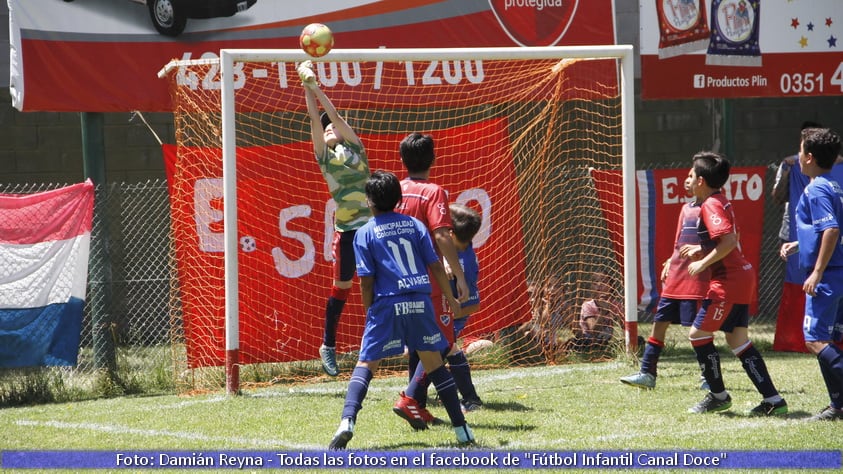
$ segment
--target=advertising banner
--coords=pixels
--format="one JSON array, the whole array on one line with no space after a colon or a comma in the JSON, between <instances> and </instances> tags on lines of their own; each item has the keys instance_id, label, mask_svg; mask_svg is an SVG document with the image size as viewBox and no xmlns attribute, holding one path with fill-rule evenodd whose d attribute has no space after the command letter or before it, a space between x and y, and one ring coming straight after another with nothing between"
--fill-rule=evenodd
<instances>
[{"instance_id":1,"label":"advertising banner","mask_svg":"<svg viewBox=\"0 0 843 474\"><path fill-rule=\"evenodd\" d=\"M663 262L669 258L673 251L676 225L681 208L691 198L686 195L683 185L688 169L640 170L636 172L638 247L638 292L640 309L655 310L661 288L660 274ZM739 228L741 250L758 272L761 253L764 206L764 187L765 167L732 167L729 181L722 190L732 203ZM600 196L603 213L617 249L622 249L622 202L614 191L620 186L620 171L610 170L593 170L595 185ZM757 309L757 295L756 302L751 309L754 314Z\"/></svg>"},{"instance_id":2,"label":"advertising banner","mask_svg":"<svg viewBox=\"0 0 843 474\"><path fill-rule=\"evenodd\" d=\"M640 3L640 38L642 99L826 96L843 94L843 4L838 0L646 0Z\"/></svg>"},{"instance_id":3,"label":"advertising banner","mask_svg":"<svg viewBox=\"0 0 843 474\"><path fill-rule=\"evenodd\" d=\"M166 82L155 75L171 59L217 58L220 48L297 48L302 27L312 22L326 23L334 31L335 48L428 48L615 44L613 0L426 0L397 1L347 0L328 2L296 2L276 0L219 0L204 2L174 2L176 18L166 18L155 0L9 0L11 51L10 89L15 107L23 111L85 111L92 112L149 111L171 111L171 105ZM204 3L204 8L187 7Z\"/></svg>"},{"instance_id":4,"label":"advertising banner","mask_svg":"<svg viewBox=\"0 0 843 474\"><path fill-rule=\"evenodd\" d=\"M321 341L322 329L319 319L308 315L318 308L322 311L332 278L331 267L332 215L329 195L309 141L274 146L238 148L238 234L240 357L241 363L278 362L312 359ZM512 195L516 179L511 147L495 145L509 141L506 120L497 119L435 132L437 150L455 150L438 156L431 180L447 189L451 202L460 202L479 210L484 223L473 242L479 260L482 309L472 316L464 336L488 334L521 323L530 318L520 204ZM224 358L224 317L223 224L221 212L222 186L221 152L216 149L216 158L200 162L187 148L164 145L170 184L173 216L173 226L189 362L192 367L223 364ZM339 353L358 349L365 319L359 293L355 288L346 306L337 345ZM407 175L394 150L368 149L370 169L393 171L400 179ZM479 156L497 156L495 179L462 164ZM404 135L362 135L362 143L399 143ZM272 174L253 171L272 169ZM457 146L472 141L472 147ZM303 183L318 183L313 189Z\"/></svg>"}]
</instances>

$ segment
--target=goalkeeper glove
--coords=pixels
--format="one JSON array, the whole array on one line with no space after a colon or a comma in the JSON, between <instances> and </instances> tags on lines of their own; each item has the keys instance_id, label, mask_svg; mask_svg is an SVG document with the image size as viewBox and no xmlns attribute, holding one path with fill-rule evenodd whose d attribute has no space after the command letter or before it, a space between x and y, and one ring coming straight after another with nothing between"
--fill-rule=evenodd
<instances>
[{"instance_id":1,"label":"goalkeeper glove","mask_svg":"<svg viewBox=\"0 0 843 474\"><path fill-rule=\"evenodd\" d=\"M312 62L309 60L307 60L298 65L297 72L304 86L312 88L317 86L315 73L312 68Z\"/></svg>"}]
</instances>

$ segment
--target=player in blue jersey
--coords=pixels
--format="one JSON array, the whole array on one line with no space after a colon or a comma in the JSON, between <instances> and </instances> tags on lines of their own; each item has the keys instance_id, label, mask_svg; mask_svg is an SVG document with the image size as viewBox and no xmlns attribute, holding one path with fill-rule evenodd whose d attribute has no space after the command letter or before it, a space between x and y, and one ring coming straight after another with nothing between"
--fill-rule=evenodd
<instances>
[{"instance_id":1,"label":"player in blue jersey","mask_svg":"<svg viewBox=\"0 0 843 474\"><path fill-rule=\"evenodd\" d=\"M357 273L360 279L362 301L367 314L358 361L351 376L339 426L329 446L330 449L344 449L352 437L357 416L367 393L369 384L382 359L402 354L405 346L411 351L415 351L446 409L460 443L474 443L474 436L462 413L456 386L450 373L444 366L441 353L449 347L434 318L434 310L431 298L431 274L442 290L451 308L458 311L459 303L454 297L442 264L434 249L429 232L419 220L393 211L402 197L400 182L393 173L377 171L366 181L365 192L373 218L358 230L354 243Z\"/></svg>"},{"instance_id":2,"label":"player in blue jersey","mask_svg":"<svg viewBox=\"0 0 843 474\"><path fill-rule=\"evenodd\" d=\"M832 178L830 171L841 150L841 140L838 134L826 128L810 128L803 131L799 159L801 170L810 180L798 202L795 213L797 241L783 244L780 253L783 259L798 251L800 269L804 270L806 277L803 286L806 295L803 332L808 350L816 356L830 399L830 404L810 420L843 420L843 351L833 343L843 338L843 244L840 227L843 222L843 191L840 184Z\"/></svg>"},{"instance_id":3,"label":"player in blue jersey","mask_svg":"<svg viewBox=\"0 0 843 474\"><path fill-rule=\"evenodd\" d=\"M460 312L454 314L452 328L454 342L445 354L449 369L462 396L461 404L464 413L479 409L483 405L472 380L468 360L456 341L468 322L468 317L480 308L480 295L478 287L479 265L473 246L472 240L479 230L482 222L480 215L468 206L452 202L449 207L453 227L450 234L456 250L469 292L468 300L461 303ZM405 391L400 394L399 402L394 405L393 412L407 421L416 430L426 429L428 423L434 423L436 419L426 410L427 392L430 382L422 366L417 366ZM457 292L455 279L450 281L453 295Z\"/></svg>"}]
</instances>

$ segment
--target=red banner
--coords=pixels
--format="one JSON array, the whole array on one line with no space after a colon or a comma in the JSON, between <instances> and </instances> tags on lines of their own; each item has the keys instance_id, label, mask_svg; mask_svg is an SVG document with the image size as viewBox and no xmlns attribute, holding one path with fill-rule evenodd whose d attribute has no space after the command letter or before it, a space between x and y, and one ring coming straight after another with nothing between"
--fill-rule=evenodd
<instances>
[{"instance_id":1,"label":"red banner","mask_svg":"<svg viewBox=\"0 0 843 474\"><path fill-rule=\"evenodd\" d=\"M325 2L301 2L280 7L276 0L259 0L248 8L229 17L187 20L186 29L175 37L159 34L154 28L146 7L127 0L110 0L107 8L96 8L84 1L64 2L53 0L10 0L11 73L10 90L15 108L27 111L172 111L166 81L157 78L156 73L172 59L192 59L217 57L221 48L260 48L295 49L303 26L314 21L328 24L335 33L335 48L410 48L490 47L615 44L613 0L506 1L490 0L431 0L391 1L350 0L343 3L343 9Z\"/></svg>"},{"instance_id":2,"label":"red banner","mask_svg":"<svg viewBox=\"0 0 843 474\"><path fill-rule=\"evenodd\" d=\"M683 169L646 170L636 171L638 248L638 283L639 305L641 309L654 309L659 297L661 264L670 257L673 252L676 224L680 209L688 200L682 184L689 170ZM765 167L733 167L724 192L732 203L740 233L740 242L742 251L752 265L759 271L764 208L764 188ZM602 210L620 256L623 248L622 235L622 202L620 198L621 181L620 172L613 170L594 170L592 174L601 200ZM751 311L757 313L757 294Z\"/></svg>"},{"instance_id":3,"label":"red banner","mask_svg":"<svg viewBox=\"0 0 843 474\"><path fill-rule=\"evenodd\" d=\"M308 141L284 145L238 149L238 199L240 358L242 363L277 362L313 359L321 340L321 313L315 314L313 308L323 310L331 282L331 267L324 250L330 241L329 194ZM496 120L435 132L437 147L437 160L431 179L446 188L452 200L466 203L480 210L484 223L474 243L480 263L482 309L473 317L464 334L468 336L488 333L523 322L530 316L519 205L512 187L516 181L513 157L507 154L508 131L505 120ZM221 151L167 146L163 150L169 165L174 234L190 366L222 365L224 358L224 338ZM367 148L371 169L386 169L402 177L406 174L395 151L403 135L365 135L360 138L375 147ZM365 318L356 285L343 316L337 350L344 352L358 348ZM477 156L494 156L494 175L480 172L464 163L474 163ZM375 148L387 143L390 149Z\"/></svg>"},{"instance_id":4,"label":"red banner","mask_svg":"<svg viewBox=\"0 0 843 474\"><path fill-rule=\"evenodd\" d=\"M843 94L843 12L840 0L826 0L763 2L756 0L696 0L662 1L642 1L640 12L642 98L649 99L825 96Z\"/></svg>"}]
</instances>

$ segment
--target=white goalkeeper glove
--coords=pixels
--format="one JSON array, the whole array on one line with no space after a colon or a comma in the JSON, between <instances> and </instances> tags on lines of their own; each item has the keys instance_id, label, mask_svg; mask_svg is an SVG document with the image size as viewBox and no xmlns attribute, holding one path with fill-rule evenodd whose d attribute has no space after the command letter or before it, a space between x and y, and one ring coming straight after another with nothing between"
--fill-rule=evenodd
<instances>
[{"instance_id":1,"label":"white goalkeeper glove","mask_svg":"<svg viewBox=\"0 0 843 474\"><path fill-rule=\"evenodd\" d=\"M310 60L307 60L298 65L297 72L304 86L312 88L318 87L315 73L312 68L314 66Z\"/></svg>"}]
</instances>

